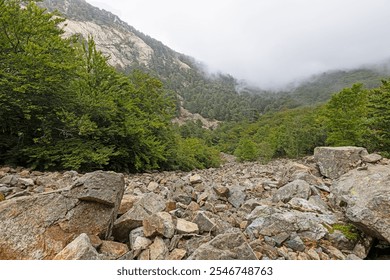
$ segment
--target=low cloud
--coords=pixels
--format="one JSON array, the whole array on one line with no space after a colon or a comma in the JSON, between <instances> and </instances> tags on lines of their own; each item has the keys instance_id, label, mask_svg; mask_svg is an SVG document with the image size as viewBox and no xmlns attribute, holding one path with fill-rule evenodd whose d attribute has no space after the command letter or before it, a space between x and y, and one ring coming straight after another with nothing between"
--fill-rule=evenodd
<instances>
[{"instance_id":1,"label":"low cloud","mask_svg":"<svg viewBox=\"0 0 390 280\"><path fill-rule=\"evenodd\" d=\"M340 68L345 69L357 67L363 64L380 62L390 57L390 37L386 35L390 20L388 13L390 9L390 1L382 0L346 0L342 1L330 0L326 1L318 0L265 0L261 1L255 0L204 0L190 1L168 0L164 1L152 0L126 0L94 1L89 3L101 5L104 3L106 9L110 8L121 12L120 17L142 32L151 36L177 51L190 55L208 65L211 70L226 72L240 79L245 79L261 87L278 87L313 74Z\"/></svg>"}]
</instances>

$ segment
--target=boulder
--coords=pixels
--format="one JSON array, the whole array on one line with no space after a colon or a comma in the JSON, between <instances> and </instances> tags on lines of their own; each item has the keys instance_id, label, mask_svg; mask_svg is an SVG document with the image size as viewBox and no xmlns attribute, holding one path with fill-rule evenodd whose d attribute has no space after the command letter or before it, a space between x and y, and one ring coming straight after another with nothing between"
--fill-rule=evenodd
<instances>
[{"instance_id":1,"label":"boulder","mask_svg":"<svg viewBox=\"0 0 390 280\"><path fill-rule=\"evenodd\" d=\"M305 181L301 180L296 180L290 183L289 183L278 189L273 197L273 202L276 202L281 201L285 203L289 202L292 198L296 197L299 198L308 199L311 193L311 189L309 184Z\"/></svg>"},{"instance_id":2,"label":"boulder","mask_svg":"<svg viewBox=\"0 0 390 280\"><path fill-rule=\"evenodd\" d=\"M70 242L82 233L97 235L104 239L108 239L111 235L112 228L124 190L124 182L123 175L110 172L103 172L99 171L84 175L83 180L74 186L56 191L11 199L3 201L0 205L0 249L0 259L52 259Z\"/></svg>"},{"instance_id":3,"label":"boulder","mask_svg":"<svg viewBox=\"0 0 390 280\"><path fill-rule=\"evenodd\" d=\"M341 207L344 211L347 218L360 229L369 235L390 242L390 165L377 165L371 166L366 170L353 170L336 180L331 187L331 196L330 201L336 207Z\"/></svg>"},{"instance_id":4,"label":"boulder","mask_svg":"<svg viewBox=\"0 0 390 280\"><path fill-rule=\"evenodd\" d=\"M146 193L135 205L141 206L147 213L151 215L152 214L163 211L166 207L166 202L164 198L157 194L153 193Z\"/></svg>"},{"instance_id":5,"label":"boulder","mask_svg":"<svg viewBox=\"0 0 390 280\"><path fill-rule=\"evenodd\" d=\"M337 179L342 175L346 173L357 166L362 159L362 157L368 155L368 151L364 148L358 147L351 147L348 146L344 147L319 147L315 148L314 153L314 157L317 163L319 168L322 175L331 179Z\"/></svg>"},{"instance_id":6,"label":"boulder","mask_svg":"<svg viewBox=\"0 0 390 280\"><path fill-rule=\"evenodd\" d=\"M111 241L104 240L103 239L102 244L99 248L99 252L106 257L105 258L105 259L114 260L118 259L123 256L129 252L129 249L127 245L122 243Z\"/></svg>"},{"instance_id":7,"label":"boulder","mask_svg":"<svg viewBox=\"0 0 390 280\"><path fill-rule=\"evenodd\" d=\"M103 259L92 245L88 236L84 233L83 233L70 243L54 257L54 260L99 260Z\"/></svg>"},{"instance_id":8,"label":"boulder","mask_svg":"<svg viewBox=\"0 0 390 280\"><path fill-rule=\"evenodd\" d=\"M159 235L163 236L167 238L172 238L174 234L175 230L175 226L173 222L172 216L169 213L165 212L160 212L150 216L143 220L143 229L145 237L151 237Z\"/></svg>"},{"instance_id":9,"label":"boulder","mask_svg":"<svg viewBox=\"0 0 390 280\"><path fill-rule=\"evenodd\" d=\"M137 196L136 196L129 194L124 194L120 204L120 208L118 210L118 215L122 215L129 211L140 198Z\"/></svg>"},{"instance_id":10,"label":"boulder","mask_svg":"<svg viewBox=\"0 0 390 280\"><path fill-rule=\"evenodd\" d=\"M149 216L149 215L145 210L144 208L138 205L136 205L136 206L132 208L118 219L115 221L113 229L113 235L115 239L116 240L122 242L127 242L129 237L129 234L132 230L142 226L143 220Z\"/></svg>"},{"instance_id":11,"label":"boulder","mask_svg":"<svg viewBox=\"0 0 390 280\"><path fill-rule=\"evenodd\" d=\"M259 234L266 236L275 236L282 233L292 234L292 233L297 232L301 238L309 239L315 241L317 241L324 237L329 233L327 229L324 225L331 225L337 222L336 216L329 214L320 214L308 212L302 212L295 210L286 210L268 206L257 206L249 216L251 220L254 219L245 231L251 239L256 239L256 235Z\"/></svg>"},{"instance_id":12,"label":"boulder","mask_svg":"<svg viewBox=\"0 0 390 280\"><path fill-rule=\"evenodd\" d=\"M217 236L209 242L202 245L197 249L189 256L188 260L257 260L257 258L253 251L247 242L246 242L241 233L229 233L223 234Z\"/></svg>"}]
</instances>

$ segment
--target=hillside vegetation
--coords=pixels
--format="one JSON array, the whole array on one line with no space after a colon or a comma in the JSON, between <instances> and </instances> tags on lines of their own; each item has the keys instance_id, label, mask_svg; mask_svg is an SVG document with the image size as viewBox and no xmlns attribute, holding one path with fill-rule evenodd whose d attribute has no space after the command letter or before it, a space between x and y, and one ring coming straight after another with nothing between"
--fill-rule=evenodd
<instances>
[{"instance_id":1,"label":"hillside vegetation","mask_svg":"<svg viewBox=\"0 0 390 280\"><path fill-rule=\"evenodd\" d=\"M201 140L182 139L170 123L175 111L175 97L165 91L160 81L144 73L136 71L128 75L122 74L107 64L107 59L97 50L93 39L84 40L77 37L65 39L61 38L62 31L56 26L63 20L40 8L33 1L1 0L0 5L0 154L0 164L11 164L29 166L40 169L73 169L80 170L107 169L122 170L131 172L149 169L174 169L203 168L217 165L219 161L218 152L204 145Z\"/></svg>"},{"instance_id":2,"label":"hillside vegetation","mask_svg":"<svg viewBox=\"0 0 390 280\"><path fill-rule=\"evenodd\" d=\"M188 56L174 51L159 41L144 34L121 20L115 15L107 11L95 7L82 0L46 0L39 4L51 11L57 10L68 19L64 28L66 35L80 33L87 39L87 32L94 35L97 49L109 56L108 62L119 70L129 74L136 69L148 73L162 81L165 89L173 92L182 97L184 107L193 113L199 113L204 117L221 121L240 121L244 120L255 121L261 115L268 112L272 112L304 106L312 106L328 100L332 94L352 85L357 82L362 83L369 88L380 86L380 80L386 77L386 68L333 71L314 76L297 85L288 87L289 89L276 91L264 90L248 85L227 74L221 73L208 73L207 67Z\"/></svg>"},{"instance_id":3,"label":"hillside vegetation","mask_svg":"<svg viewBox=\"0 0 390 280\"><path fill-rule=\"evenodd\" d=\"M64 31L57 26L65 20L37 6L36 1L0 0L0 164L29 166L36 169L73 169L82 171L104 169L132 172L157 169L161 170L178 169L186 170L214 167L220 164L219 151L234 154L241 160L269 160L276 157L299 157L312 153L314 147L322 145L362 145L373 151L390 153L390 82L385 80L378 84L379 74L373 71L354 71L336 75L341 79L337 87L352 83L347 73L353 73L363 82L369 81L366 87L360 84L341 89L326 103L332 93L315 88L327 79L321 77L297 88L292 92L275 94L245 87L238 94L236 90L238 83L232 76L219 74L209 78L193 65L194 61L185 56L170 56L168 48L153 52L149 65L133 64L127 69L118 69L109 65L108 60L98 49L94 37L84 38L76 35L64 38ZM226 121L215 131L204 130L199 123L190 123L180 127L173 125L171 121L177 112L177 92L183 97L185 107L209 117ZM189 67L184 71L176 71L179 64L176 58ZM166 67L161 67L159 60L163 56ZM143 35L146 41L156 42ZM59 1L46 1L54 4Z\"/></svg>"}]
</instances>

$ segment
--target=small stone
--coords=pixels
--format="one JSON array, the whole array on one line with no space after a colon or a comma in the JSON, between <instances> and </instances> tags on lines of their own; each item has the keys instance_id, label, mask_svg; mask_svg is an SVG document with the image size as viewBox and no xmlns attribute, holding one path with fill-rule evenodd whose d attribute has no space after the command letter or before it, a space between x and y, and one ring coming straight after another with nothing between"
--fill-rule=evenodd
<instances>
[{"instance_id":1,"label":"small stone","mask_svg":"<svg viewBox=\"0 0 390 280\"><path fill-rule=\"evenodd\" d=\"M222 212L227 210L228 208L229 207L225 204L218 204L214 206L215 211L218 212Z\"/></svg>"},{"instance_id":2,"label":"small stone","mask_svg":"<svg viewBox=\"0 0 390 280\"><path fill-rule=\"evenodd\" d=\"M197 203L203 202L207 200L208 196L208 195L207 193L203 193L199 195L197 199Z\"/></svg>"},{"instance_id":3,"label":"small stone","mask_svg":"<svg viewBox=\"0 0 390 280\"><path fill-rule=\"evenodd\" d=\"M4 184L6 185L13 186L17 184L19 178L18 177L20 176L14 175L8 175L4 176L4 177L0 179L0 184Z\"/></svg>"},{"instance_id":4,"label":"small stone","mask_svg":"<svg viewBox=\"0 0 390 280\"><path fill-rule=\"evenodd\" d=\"M187 207L187 209L193 212L195 212L199 210L200 210L200 208L199 204L195 203L197 202L192 201Z\"/></svg>"},{"instance_id":5,"label":"small stone","mask_svg":"<svg viewBox=\"0 0 390 280\"><path fill-rule=\"evenodd\" d=\"M246 199L246 195L241 189L238 185L237 187L230 188L229 193L230 191L230 195L228 199L229 203L235 207L236 209L240 208L243 203L244 205L244 203Z\"/></svg>"},{"instance_id":6,"label":"small stone","mask_svg":"<svg viewBox=\"0 0 390 280\"><path fill-rule=\"evenodd\" d=\"M4 185L0 185L0 192L4 194L5 195L7 195L12 192L12 188L8 188L8 187Z\"/></svg>"},{"instance_id":7,"label":"small stone","mask_svg":"<svg viewBox=\"0 0 390 280\"><path fill-rule=\"evenodd\" d=\"M165 243L162 238L158 237L156 237L153 243L154 244L151 244L149 248L150 252L150 260L166 260L169 253L169 251Z\"/></svg>"},{"instance_id":8,"label":"small stone","mask_svg":"<svg viewBox=\"0 0 390 280\"><path fill-rule=\"evenodd\" d=\"M319 253L320 259L321 260L330 260L330 258L326 253L322 252Z\"/></svg>"},{"instance_id":9,"label":"small stone","mask_svg":"<svg viewBox=\"0 0 390 280\"><path fill-rule=\"evenodd\" d=\"M307 251L307 255L311 258L309 259L316 260L320 260L320 257L318 253L312 248L311 248Z\"/></svg>"},{"instance_id":10,"label":"small stone","mask_svg":"<svg viewBox=\"0 0 390 280\"><path fill-rule=\"evenodd\" d=\"M159 187L159 184L156 182L150 182L147 187L148 191L153 192Z\"/></svg>"},{"instance_id":11,"label":"small stone","mask_svg":"<svg viewBox=\"0 0 390 280\"><path fill-rule=\"evenodd\" d=\"M346 258L346 260L363 260L354 254L349 254Z\"/></svg>"},{"instance_id":12,"label":"small stone","mask_svg":"<svg viewBox=\"0 0 390 280\"><path fill-rule=\"evenodd\" d=\"M168 201L167 203L166 201L166 206L165 211L167 212L169 212L173 211L177 209L177 206L175 201Z\"/></svg>"},{"instance_id":13,"label":"small stone","mask_svg":"<svg viewBox=\"0 0 390 280\"><path fill-rule=\"evenodd\" d=\"M28 178L30 175L30 171L28 170L24 170L19 173L19 175L23 178Z\"/></svg>"},{"instance_id":14,"label":"small stone","mask_svg":"<svg viewBox=\"0 0 390 280\"><path fill-rule=\"evenodd\" d=\"M137 236L133 244L132 243L132 248L134 251L143 250L147 249L152 242L150 239L140 236Z\"/></svg>"},{"instance_id":15,"label":"small stone","mask_svg":"<svg viewBox=\"0 0 390 280\"><path fill-rule=\"evenodd\" d=\"M174 196L174 200L177 202L181 203L185 205L189 205L192 201L192 197L188 196L189 195L182 193L184 194L179 194Z\"/></svg>"},{"instance_id":16,"label":"small stone","mask_svg":"<svg viewBox=\"0 0 390 280\"><path fill-rule=\"evenodd\" d=\"M88 235L88 236L90 240L90 242L95 249L96 247L96 249L102 245L102 241L98 236L94 235Z\"/></svg>"},{"instance_id":17,"label":"small stone","mask_svg":"<svg viewBox=\"0 0 390 280\"><path fill-rule=\"evenodd\" d=\"M118 211L118 215L122 215L130 210L139 199L138 197L130 194L127 194L123 195L120 206Z\"/></svg>"},{"instance_id":18,"label":"small stone","mask_svg":"<svg viewBox=\"0 0 390 280\"><path fill-rule=\"evenodd\" d=\"M138 257L138 260L150 260L150 251L149 249L145 249L147 250L142 251Z\"/></svg>"},{"instance_id":19,"label":"small stone","mask_svg":"<svg viewBox=\"0 0 390 280\"><path fill-rule=\"evenodd\" d=\"M187 252L186 250L182 249L177 249L177 248L173 250L169 255L168 260L182 260L185 256Z\"/></svg>"},{"instance_id":20,"label":"small stone","mask_svg":"<svg viewBox=\"0 0 390 280\"><path fill-rule=\"evenodd\" d=\"M200 175L198 174L194 174L196 175L192 175L190 178L190 182L191 184L195 184L202 183L202 179Z\"/></svg>"},{"instance_id":21,"label":"small stone","mask_svg":"<svg viewBox=\"0 0 390 280\"><path fill-rule=\"evenodd\" d=\"M284 242L290 237L290 234L283 232L281 233L280 233L272 237L274 240L277 246L281 246L283 243Z\"/></svg>"},{"instance_id":22,"label":"small stone","mask_svg":"<svg viewBox=\"0 0 390 280\"><path fill-rule=\"evenodd\" d=\"M308 255L303 252L298 252L298 255L297 260L308 260L310 259Z\"/></svg>"},{"instance_id":23,"label":"small stone","mask_svg":"<svg viewBox=\"0 0 390 280\"><path fill-rule=\"evenodd\" d=\"M102 244L99 249L99 252L104 255L113 260L117 259L129 252L129 249L126 244L121 243L117 242L104 240L103 242L102 240Z\"/></svg>"},{"instance_id":24,"label":"small stone","mask_svg":"<svg viewBox=\"0 0 390 280\"><path fill-rule=\"evenodd\" d=\"M185 234L191 234L196 233L196 235L199 231L199 228L197 224L195 223L189 222L183 219L178 218L177 220L176 229L178 233Z\"/></svg>"},{"instance_id":25,"label":"small stone","mask_svg":"<svg viewBox=\"0 0 390 280\"><path fill-rule=\"evenodd\" d=\"M382 158L382 156L378 154L372 153L374 154L370 154L362 156L362 160L367 163L375 163L381 160Z\"/></svg>"},{"instance_id":26,"label":"small stone","mask_svg":"<svg viewBox=\"0 0 390 280\"><path fill-rule=\"evenodd\" d=\"M305 249L306 248L305 245L299 236L297 236L292 239L289 240L285 243L287 247L288 247L295 251L303 252Z\"/></svg>"},{"instance_id":27,"label":"small stone","mask_svg":"<svg viewBox=\"0 0 390 280\"><path fill-rule=\"evenodd\" d=\"M249 223L248 221L243 221L239 224L240 228L240 229L245 230Z\"/></svg>"},{"instance_id":28,"label":"small stone","mask_svg":"<svg viewBox=\"0 0 390 280\"><path fill-rule=\"evenodd\" d=\"M130 249L134 249L134 244L137 237L145 237L143 231L143 227L139 227L132 230L131 231L129 235L129 241Z\"/></svg>"},{"instance_id":29,"label":"small stone","mask_svg":"<svg viewBox=\"0 0 390 280\"><path fill-rule=\"evenodd\" d=\"M197 224L199 229L199 231L200 233L207 232L215 231L216 229L216 224L207 217L204 212L198 212L193 220L193 222Z\"/></svg>"},{"instance_id":30,"label":"small stone","mask_svg":"<svg viewBox=\"0 0 390 280\"><path fill-rule=\"evenodd\" d=\"M229 190L230 192L229 188L228 188L224 186L217 186L213 187L213 189L217 195L221 196L222 197L226 197L226 199L229 195Z\"/></svg>"},{"instance_id":31,"label":"small stone","mask_svg":"<svg viewBox=\"0 0 390 280\"><path fill-rule=\"evenodd\" d=\"M341 260L344 260L345 258L344 254L339 250L336 248L332 246L327 246L326 250L327 250L329 255L333 258Z\"/></svg>"}]
</instances>

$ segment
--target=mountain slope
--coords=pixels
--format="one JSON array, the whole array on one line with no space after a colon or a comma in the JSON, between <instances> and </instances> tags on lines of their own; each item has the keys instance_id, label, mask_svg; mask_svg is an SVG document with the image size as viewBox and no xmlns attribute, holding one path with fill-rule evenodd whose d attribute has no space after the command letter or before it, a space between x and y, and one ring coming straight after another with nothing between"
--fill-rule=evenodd
<instances>
[{"instance_id":1,"label":"mountain slope","mask_svg":"<svg viewBox=\"0 0 390 280\"><path fill-rule=\"evenodd\" d=\"M109 63L122 71L129 72L135 69L140 69L158 77L164 84L167 89L175 92L182 97L184 107L193 113L198 113L205 117L220 120L232 120L255 119L260 115L268 111L277 111L283 109L315 104L327 101L333 93L358 82L366 83L371 87L379 85L381 79L386 76L383 72L366 69L347 71L336 71L317 76L288 91L274 92L266 91L240 83L232 76L220 73L211 75L205 72L204 67L191 57L178 53L156 40L142 33L126 23L110 12L95 7L82 0L45 0L41 4L49 10L57 10L68 19L63 27L67 35L80 34L86 38L90 35L94 37L98 49L109 57Z\"/></svg>"}]
</instances>

